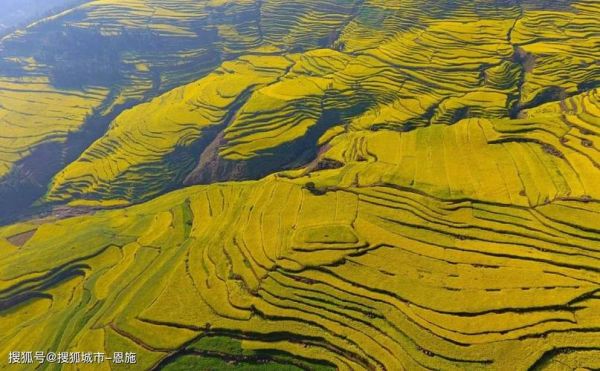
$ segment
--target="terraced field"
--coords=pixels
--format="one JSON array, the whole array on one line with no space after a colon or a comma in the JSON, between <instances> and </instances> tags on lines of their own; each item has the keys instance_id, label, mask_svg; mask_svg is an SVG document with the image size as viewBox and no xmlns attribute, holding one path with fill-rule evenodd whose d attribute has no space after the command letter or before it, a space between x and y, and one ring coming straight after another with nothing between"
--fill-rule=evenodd
<instances>
[{"instance_id":1,"label":"terraced field","mask_svg":"<svg viewBox=\"0 0 600 371\"><path fill-rule=\"evenodd\" d=\"M4 311L2 351L35 347L73 350L92 346L108 352L124 348L137 350L144 368L155 366L166 357L173 368L188 355L225 355L234 341L248 360L285 363L303 367L302 359L341 369L459 369L523 369L557 363L598 368L598 262L599 256L598 203L585 200L562 200L534 208L463 199L442 199L402 187L366 186L333 189L317 194L303 185L309 178L289 180L274 177L258 182L193 187L136 207L60 221L27 223L3 228L2 289ZM8 243L11 235L35 231L21 247ZM215 339L217 350L195 349L196 343ZM195 361L199 367L210 359L202 356Z\"/></svg>"},{"instance_id":2,"label":"terraced field","mask_svg":"<svg viewBox=\"0 0 600 371\"><path fill-rule=\"evenodd\" d=\"M30 213L51 210L0 226L0 352L41 350L52 351L136 352L139 362L130 369L351 370L600 370L600 207L600 4L596 1L453 1L212 1L98 0L37 23L0 41L0 221L15 211ZM98 51L74 51L82 40L102 42ZM78 369L67 364L47 368Z\"/></svg>"},{"instance_id":3,"label":"terraced field","mask_svg":"<svg viewBox=\"0 0 600 371\"><path fill-rule=\"evenodd\" d=\"M208 76L164 95L117 118L112 128L54 179L47 199L79 203L97 199L121 203L145 200L184 183L206 182L259 177L281 169L298 167L314 158L319 138L329 129L363 133L381 129L403 131L434 124L453 124L464 118L498 119L516 116L521 110L546 101L558 100L593 87L598 74L598 48L597 26L592 20L597 13L593 3L575 4L572 13L546 12L513 6L499 9L482 5L478 15L465 7L457 7L440 18L439 9L427 9L420 22L408 27L411 7L418 11L424 5L416 1L395 9L369 3L363 4L329 49L319 48L300 53L244 56L225 64ZM563 42L550 35L538 36L536 19L545 17L556 23L568 16L578 25L566 39L571 50L563 51L544 45ZM163 119L156 112L171 104L180 105L180 94L186 94L184 111L195 110L199 119ZM249 63L269 64L268 76L261 68L239 71L236 66ZM390 27L371 29L368 23L379 17L389 18ZM157 180L155 174L172 167L174 161L178 174ZM234 94L221 88L239 77ZM198 161L198 153L212 142L203 161ZM582 65L582 68L564 67L568 63ZM153 125L161 125L161 132L151 129ZM125 150L128 164L122 166ZM364 39L363 34L374 34L371 38ZM197 168L189 175L195 161ZM459 58L452 55L461 49Z\"/></svg>"},{"instance_id":4,"label":"terraced field","mask_svg":"<svg viewBox=\"0 0 600 371\"><path fill-rule=\"evenodd\" d=\"M243 53L274 55L291 45L299 51L317 47L323 38L342 26L351 16L352 4L334 1L302 6L294 11L294 18L287 19L290 10L278 2L260 7L254 1L147 1L143 0L119 1L97 0L39 21L0 40L0 125L0 196L3 200L0 205L8 214L17 213L29 207L46 192L51 179L65 166L74 160L92 143L104 134L113 119L124 110L183 84L196 80L214 70L222 61L236 58ZM293 29L292 24L303 24L320 16L320 21L310 29ZM45 167L35 166L43 158Z\"/></svg>"}]
</instances>

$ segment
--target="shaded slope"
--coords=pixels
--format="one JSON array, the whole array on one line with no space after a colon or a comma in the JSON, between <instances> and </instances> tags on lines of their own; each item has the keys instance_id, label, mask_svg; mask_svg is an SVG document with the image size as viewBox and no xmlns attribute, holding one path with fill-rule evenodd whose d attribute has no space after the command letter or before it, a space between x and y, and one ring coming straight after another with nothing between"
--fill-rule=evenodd
<instances>
[{"instance_id":1,"label":"shaded slope","mask_svg":"<svg viewBox=\"0 0 600 371\"><path fill-rule=\"evenodd\" d=\"M196 153L211 140L235 114L236 106L240 106L254 89L276 80L290 63L282 57L256 57L228 63L198 82L172 91L160 97L125 112L117 118L106 135L87 149L84 155L57 176L50 191L49 200L80 198L91 201L100 200L119 202L149 197L165 191L166 187L178 186L194 166Z\"/></svg>"},{"instance_id":2,"label":"shaded slope","mask_svg":"<svg viewBox=\"0 0 600 371\"><path fill-rule=\"evenodd\" d=\"M563 102L549 103L522 113L528 118L511 120L465 119L451 126L436 125L404 133L383 131L377 132L349 132L339 135L329 142L329 148L320 155L319 161L334 161L346 165L340 172L313 172L310 176L332 186L391 184L409 188L444 198L470 199L526 206L537 206L562 198L600 199L598 151L596 146L600 115L599 90L594 90Z\"/></svg>"},{"instance_id":3,"label":"shaded slope","mask_svg":"<svg viewBox=\"0 0 600 371\"><path fill-rule=\"evenodd\" d=\"M230 43L213 43L233 59L206 70L205 76L126 111L111 121L109 129L54 178L44 201L77 205L120 206L152 198L150 202L63 219L56 216L0 227L0 353L20 349L135 351L141 368L240 367L267 369L413 370L600 369L600 172L599 163L600 93L596 85L598 24L593 22L596 2L416 2L321 2L326 13L315 15L317 2L307 1L294 8L287 2L170 2L162 8L153 1L125 2L97 1L72 25L84 29L102 18L119 19L99 26L106 35L143 24L173 40L188 36L201 12ZM186 182L231 181L190 187L155 197ZM83 89L93 97L109 94L101 87ZM245 15L261 13L261 23L245 22ZM55 83L48 77L38 77L49 90ZM312 29L303 34L302 22L310 23ZM267 46L232 55L265 42ZM261 178L253 181L232 181L248 177Z\"/></svg>"},{"instance_id":4,"label":"shaded slope","mask_svg":"<svg viewBox=\"0 0 600 371\"><path fill-rule=\"evenodd\" d=\"M448 9L441 5L427 7L421 2L409 2L401 7L366 1L354 9L354 15L329 42L333 46L299 53L280 52L278 58L287 60L284 64L272 63L283 71L264 86L254 86L236 109L208 104L199 108L204 116L214 114L232 119L225 123L218 119L212 123L219 127L206 136L195 122L188 126L199 144L181 160L177 142L187 136L169 121L161 121L162 133L154 132L155 138L148 141L146 122L157 122L153 109L140 108L137 115L144 118L138 123L119 124L122 138L103 137L79 159L65 169L55 180L48 199L65 201L117 199L121 202L136 202L181 185L186 173L188 183L207 183L235 179L256 179L274 171L300 166L313 160L319 151L318 138L331 128L342 125L359 136L369 136L371 131L384 129L402 131L437 124L453 124L465 118L483 118L493 120L517 116L520 111L546 101L558 100L593 88L599 68L597 64L585 62L596 59L597 25L590 22L596 6L586 1L543 13L534 7L506 4L498 7L482 2L475 13L465 4L459 3ZM140 169L137 175L127 175L127 169L116 166L119 161L112 149L140 144L131 165ZM558 27L565 19L577 25L558 39L551 32L559 32L556 27L538 36L535 32L539 16ZM162 182L141 169L172 167L167 173L178 172L176 177L166 176ZM87 162L89 157L104 156L112 165L108 171ZM247 85L252 78L262 81L261 72L240 72L240 86ZM169 93L150 105L177 104L177 94ZM583 67L553 68L563 60L579 60ZM261 28L278 35L265 13ZM159 160L152 151L152 140L163 142ZM217 77L208 77L188 86L216 81ZM190 174L190 165L194 155L199 166ZM546 47L555 43L567 45L562 49ZM226 74L218 84L228 84ZM287 9L279 17L291 17ZM299 24L298 18L292 17L289 22ZM423 133L436 135L436 128ZM416 22L408 22L420 11ZM555 140L544 148L557 145ZM294 45L303 43L301 39L296 39ZM293 26L288 37L295 35Z\"/></svg>"},{"instance_id":5,"label":"shaded slope","mask_svg":"<svg viewBox=\"0 0 600 371\"><path fill-rule=\"evenodd\" d=\"M162 2L136 0L125 2L95 1L35 23L2 39L0 43L0 121L3 135L0 139L0 176L2 199L16 199L17 188L29 190L27 199L15 205L2 204L4 219L11 213L27 207L44 192L52 175L77 157L87 146L104 133L114 116L127 108L175 87L197 79L211 71L223 61L244 53L274 53L295 43L300 48L316 47L328 33L343 24L353 8L353 3L330 1L321 11L320 26L307 29L280 28L283 19L296 23L316 14L315 6L309 4L291 17L289 10L280 12L278 1L271 5L253 1L236 2L222 1L201 2L193 1ZM70 102L55 110L56 102L74 96L84 101L70 109ZM46 165L43 171L29 164L39 161L39 152L43 152ZM23 112L22 105L30 103L36 108L31 112Z\"/></svg>"},{"instance_id":6,"label":"shaded slope","mask_svg":"<svg viewBox=\"0 0 600 371\"><path fill-rule=\"evenodd\" d=\"M41 2L34 0L5 0L3 3L3 11L0 17L0 35L2 36L13 31L18 27L30 22L34 21L44 16L44 14L55 14L66 8L70 8L74 6L85 2L85 0L53 0Z\"/></svg>"},{"instance_id":7,"label":"shaded slope","mask_svg":"<svg viewBox=\"0 0 600 371\"><path fill-rule=\"evenodd\" d=\"M597 89L560 102L552 102L524 111L520 119L465 119L453 125L433 125L408 132L382 131L338 132L315 162L304 169L275 174L258 181L224 183L186 188L136 206L60 220L50 218L0 228L0 310L0 349L57 348L77 351L84 344L111 353L124 347L137 351L142 368L219 367L233 361L244 367L274 368L401 369L551 369L556 364L593 369L599 367L600 341L598 330L600 237L597 153L595 146L600 114ZM257 68L258 59L230 65L230 71Z\"/></svg>"},{"instance_id":8,"label":"shaded slope","mask_svg":"<svg viewBox=\"0 0 600 371\"><path fill-rule=\"evenodd\" d=\"M558 200L535 208L484 201L435 197L397 185L379 186L353 185L330 188L316 176L288 180L275 176L258 182L223 184L188 188L135 207L59 221L49 220L2 229L3 244L0 297L3 316L0 325L6 330L0 342L4 350L37 347L79 348L84 344L111 352L123 346L136 350L145 369L190 346L192 339L217 336L240 340L245 351L280 352L346 369L503 369L507 367L522 369L547 360L552 349L570 349L570 357L584 367L597 368L598 337L597 326L598 293L599 209L596 200ZM6 239L32 229L36 231L21 248L13 247ZM309 181L322 191L317 194L303 186ZM361 171L366 175L377 166L375 162ZM326 173L341 173L344 169L322 170ZM27 311L29 320L23 322L20 316ZM539 180L550 182L549 175Z\"/></svg>"}]
</instances>

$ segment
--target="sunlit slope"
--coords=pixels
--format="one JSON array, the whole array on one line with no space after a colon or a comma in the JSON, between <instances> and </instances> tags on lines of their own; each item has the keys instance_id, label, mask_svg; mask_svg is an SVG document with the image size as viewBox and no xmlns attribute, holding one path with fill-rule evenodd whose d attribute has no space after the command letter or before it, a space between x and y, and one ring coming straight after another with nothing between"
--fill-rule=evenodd
<instances>
[{"instance_id":1,"label":"sunlit slope","mask_svg":"<svg viewBox=\"0 0 600 371\"><path fill-rule=\"evenodd\" d=\"M135 207L69 219L21 224L1 229L0 276L0 351L19 349L137 351L141 368L149 368L168 356L173 367L179 362L194 363L200 368L208 359L176 356L187 346L227 359L258 359L269 364L315 362L345 370L370 369L526 369L531 366L600 367L599 317L600 203L591 199L566 199L535 207L451 197L462 188L453 186L447 197L433 196L398 184L382 186L356 184L327 189L326 176L305 176L293 180L272 176L261 181L192 187ZM340 177L344 168L316 172ZM535 180L549 184L554 180L548 173ZM360 171L366 176L378 166L376 162ZM540 158L552 162L552 155L539 151ZM474 157L469 164L485 163Z\"/></svg>"},{"instance_id":2,"label":"sunlit slope","mask_svg":"<svg viewBox=\"0 0 600 371\"><path fill-rule=\"evenodd\" d=\"M223 61L245 53L274 54L293 46L298 51L325 45L333 34L348 21L354 8L354 2L338 0L305 2L303 6L293 9L278 1L267 2L245 1L151 1L147 0L109 1L100 0L91 2L35 23L2 39L0 46L0 194L7 199L15 198L15 188L33 189L31 198L41 196L51 176L78 156L87 146L104 133L110 121L123 109L147 100L166 91L199 78L213 70ZM43 170L30 165L39 161L42 153L46 164ZM30 206L25 203L13 206L17 209ZM310 29L301 26L313 22Z\"/></svg>"},{"instance_id":3,"label":"sunlit slope","mask_svg":"<svg viewBox=\"0 0 600 371\"><path fill-rule=\"evenodd\" d=\"M545 101L559 99L597 86L600 70L597 63L600 43L599 28L597 21L598 3L593 1L553 2L540 5L533 1L524 1L519 5L507 3L480 2L424 3L420 1L408 1L395 6L383 1L367 1L353 21L344 30L336 46L360 57L373 57L395 69L396 84L391 85L398 94L387 102L378 104L352 125L357 127L419 125L428 122L451 122L457 118L514 114L519 109ZM374 75L381 82L381 76L391 72L389 68Z\"/></svg>"},{"instance_id":4,"label":"sunlit slope","mask_svg":"<svg viewBox=\"0 0 600 371\"><path fill-rule=\"evenodd\" d=\"M521 102L526 105L535 102L548 95L563 96L598 86L600 78L600 71L597 64L600 59L600 38L598 22L598 15L600 11L600 4L595 0L572 1L571 10L565 13L551 9L526 11L521 18L517 21L511 34L511 41L519 47L519 52L525 60L526 72L521 88Z\"/></svg>"},{"instance_id":5,"label":"sunlit slope","mask_svg":"<svg viewBox=\"0 0 600 371\"><path fill-rule=\"evenodd\" d=\"M106 88L90 87L80 91L70 91L58 90L52 87L47 78L38 77L29 79L5 78L0 81L0 120L1 124L0 139L0 146L2 150L0 156L0 177L7 174L12 169L12 165L30 154L43 143L66 141L69 132L78 128L85 119L92 114L93 109L101 104L108 92Z\"/></svg>"},{"instance_id":6,"label":"sunlit slope","mask_svg":"<svg viewBox=\"0 0 600 371\"><path fill-rule=\"evenodd\" d=\"M168 1L98 1L27 29L0 44L6 76L0 80L1 121L6 173L18 162L18 176L29 173L18 161L48 142L67 144L84 122L103 126L65 166L56 172L41 202L97 208L59 208L49 217L0 227L0 354L18 350L137 352L139 368L189 369L492 370L549 370L600 369L600 91L598 87L600 26L597 1L445 1ZM84 56L69 49L78 40L113 43L123 53ZM46 54L18 54L45 32L57 40ZM62 211L86 213L62 219ZM49 55L72 62L58 65ZM121 114L115 106L131 102ZM195 183L215 183L174 190Z\"/></svg>"},{"instance_id":7,"label":"sunlit slope","mask_svg":"<svg viewBox=\"0 0 600 371\"><path fill-rule=\"evenodd\" d=\"M241 366L259 363L263 369L464 369L595 369L600 367L600 295L600 204L597 141L600 124L600 99L598 89L526 110L516 119L464 119L453 125L432 125L407 132L331 130L319 140L328 144L315 161L303 169L274 174L259 181L225 183L182 189L141 205L63 220L46 219L0 228L0 306L1 350L54 348L76 351L89 346L108 352L135 350L144 369L162 365L167 369L225 367L228 359ZM258 59L229 65L229 72L258 69ZM189 87L178 92L183 98Z\"/></svg>"},{"instance_id":8,"label":"sunlit slope","mask_svg":"<svg viewBox=\"0 0 600 371\"><path fill-rule=\"evenodd\" d=\"M301 140L305 148L315 150L317 139L331 123L318 121L324 111L352 107L343 101L351 96L348 86L341 85L336 91L332 74L344 67L348 59L345 55L331 50L318 50L302 54L294 54L287 57L271 56L242 57L238 60L226 63L214 72L197 82L174 90L150 102L125 112L114 121L108 133L87 149L79 159L65 168L54 180L47 200L88 200L129 202L147 198L170 187L180 186L186 175L192 171L200 152L213 150L215 155L232 161L268 157L275 165L257 163L255 169L264 176L271 170L276 170L299 153L298 145L286 154L280 148ZM208 144L220 140L227 144L213 148ZM331 102L321 101L328 89ZM169 166L178 176L166 176ZM312 141L305 141L311 131ZM182 156L174 156L179 150ZM207 164L214 167L219 164Z\"/></svg>"},{"instance_id":9,"label":"sunlit slope","mask_svg":"<svg viewBox=\"0 0 600 371\"><path fill-rule=\"evenodd\" d=\"M340 186L390 184L420 191L442 198L473 199L495 203L536 206L567 198L600 199L600 154L597 149L598 135L600 131L600 90L593 90L561 102L549 103L524 112L522 119L465 119L451 126L435 125L408 132L349 132L339 135L330 141L327 149L321 153L319 161L346 165L340 172L321 172L310 175L333 187Z\"/></svg>"},{"instance_id":10,"label":"sunlit slope","mask_svg":"<svg viewBox=\"0 0 600 371\"><path fill-rule=\"evenodd\" d=\"M160 97L125 112L115 120L107 134L88 148L81 158L56 176L50 191L49 200L80 198L84 201L105 200L120 202L152 196L164 191L166 187L174 187L180 184L195 165L197 153L203 146L207 146L218 130L232 120L235 110L253 90L272 82L282 75L291 62L281 57L255 57L226 63L222 67L198 82L174 90ZM198 144L198 139L203 136L208 138Z\"/></svg>"},{"instance_id":11,"label":"sunlit slope","mask_svg":"<svg viewBox=\"0 0 600 371\"><path fill-rule=\"evenodd\" d=\"M239 75L238 85L245 95L236 105L205 104L197 109L201 116L218 116L211 124L213 131L206 131L202 121L188 123L186 131L179 130L177 120L161 120L160 106L179 105L177 93L170 93L117 119L118 125L87 150L82 157L64 169L54 180L46 200L79 203L83 200L137 202L182 184L186 173L188 183L260 177L277 170L300 166L315 157L321 144L318 140L330 128L340 126L360 137L369 136L375 130L409 131L417 127L441 124L453 124L465 118L496 120L517 116L520 110L588 91L596 85L600 69L597 62L598 25L590 20L597 10L593 2L579 2L574 7L562 6L544 12L533 6L479 4L475 14L467 4L444 7L437 5L426 6L421 2L408 2L401 7L368 0L354 11L354 16L331 42L331 48L321 48L299 53L281 52L273 61L273 68L283 69L266 82L261 71L252 70L219 74L226 66L220 67L217 72L183 88L201 94L197 86L229 85L230 74ZM138 146L128 166L121 166L120 150L131 146ZM156 173L141 170L167 168L179 174L156 179ZM533 20L542 17L553 26L538 34L539 24ZM437 135L447 130L440 128L422 131L423 135ZM563 33L558 26L567 21L574 25ZM102 157L103 164L88 161L90 157ZM195 156L197 165L193 172L188 172ZM160 151L154 151L153 143L159 143ZM566 62L577 64L563 69ZM151 128L160 124L161 132ZM251 86L252 79L262 82ZM392 132L389 138L400 137ZM547 143L546 150L556 143Z\"/></svg>"}]
</instances>

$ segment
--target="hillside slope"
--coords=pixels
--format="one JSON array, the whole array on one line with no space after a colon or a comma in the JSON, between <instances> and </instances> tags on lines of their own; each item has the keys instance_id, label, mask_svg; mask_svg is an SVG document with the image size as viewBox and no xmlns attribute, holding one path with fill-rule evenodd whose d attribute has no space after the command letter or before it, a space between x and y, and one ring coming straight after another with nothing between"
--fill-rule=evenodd
<instances>
[{"instance_id":1,"label":"hillside slope","mask_svg":"<svg viewBox=\"0 0 600 371\"><path fill-rule=\"evenodd\" d=\"M79 156L83 150L104 133L113 119L122 111L176 87L204 76L225 60L234 58L242 53L273 53L293 47L299 51L317 47L350 18L354 3L341 0L309 2L295 8L293 14L282 2L265 3L250 1L197 1L185 0L173 2L136 0L125 2L97 0L39 21L0 40L0 188L0 209L6 210L2 218L27 208L44 194L51 179L59 170ZM41 158L45 162L43 167L37 166Z\"/></svg>"},{"instance_id":2,"label":"hillside slope","mask_svg":"<svg viewBox=\"0 0 600 371\"><path fill-rule=\"evenodd\" d=\"M4 313L0 349L58 348L72 350L93 346L108 353L124 348L136 350L143 368L209 367L220 359L262 363L274 367L358 369L552 369L557 365L594 369L600 366L600 335L598 331L600 237L597 152L581 143L581 128L596 136L600 129L600 110L598 90L561 103L552 103L526 112L527 118L516 120L463 120L453 126L434 126L407 133L372 133L365 136L346 134L336 138L322 158L345 163L338 169L318 167L269 176L259 181L226 183L188 188L133 207L62 220L40 220L2 228L0 307ZM541 130L538 115L557 126ZM430 167L414 166L428 157L437 159Z\"/></svg>"},{"instance_id":3,"label":"hillside slope","mask_svg":"<svg viewBox=\"0 0 600 371\"><path fill-rule=\"evenodd\" d=\"M83 3L87 0L48 0L44 1L34 0L4 0L2 3L3 10L0 14L0 35L5 35L16 28L29 22L34 21L40 18L45 14L58 12L62 9L67 9L79 4Z\"/></svg>"},{"instance_id":4,"label":"hillside slope","mask_svg":"<svg viewBox=\"0 0 600 371\"><path fill-rule=\"evenodd\" d=\"M0 226L0 354L18 350L136 352L139 363L131 369L352 370L600 370L600 55L600 4L596 1L402 1L366 0L286 1L98 0L30 26L0 41L0 220L39 206L54 210ZM64 364L56 369L78 369Z\"/></svg>"},{"instance_id":5,"label":"hillside slope","mask_svg":"<svg viewBox=\"0 0 600 371\"><path fill-rule=\"evenodd\" d=\"M374 130L408 131L431 125L450 125L466 118L515 118L524 109L549 101L562 99L592 89L600 80L598 25L595 19L599 8L593 2L580 2L567 9L540 10L526 6L481 4L476 14L461 2L440 16L442 6L425 7L422 2L408 3L399 8L368 1L361 5L330 48L321 48L299 53L279 53L273 56L248 55L224 64L204 78L124 113L113 122L109 131L55 177L45 200L81 204L124 204L146 200L187 183L205 183L238 179L257 179L274 171L298 167L314 159L318 151L320 137L331 128L338 134L343 131L361 138ZM416 22L408 23L412 11L422 11ZM368 23L381 16L381 28ZM549 25L542 34L536 32L541 23ZM245 68L255 62L259 67ZM436 130L424 130L425 135Z\"/></svg>"}]
</instances>

